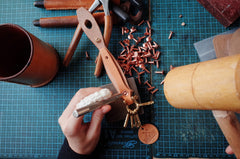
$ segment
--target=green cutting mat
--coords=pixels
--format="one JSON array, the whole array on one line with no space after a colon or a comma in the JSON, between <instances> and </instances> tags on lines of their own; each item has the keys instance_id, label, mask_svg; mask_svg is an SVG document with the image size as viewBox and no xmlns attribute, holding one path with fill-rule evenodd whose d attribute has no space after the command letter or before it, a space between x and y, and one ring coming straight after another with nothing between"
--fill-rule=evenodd
<instances>
[{"instance_id":1,"label":"green cutting mat","mask_svg":"<svg viewBox=\"0 0 240 159\"><path fill-rule=\"evenodd\" d=\"M76 91L81 88L104 85L110 82L106 75L100 78L95 78L93 74L95 67L94 61L98 51L87 38L84 34L78 48L68 68L61 68L55 79L49 84L40 88L31 88L26 86L8 83L0 81L0 158L56 158L64 138L57 121L59 117ZM127 129L122 128L123 121L116 123L108 123L104 120L100 146L101 158L114 158L119 159L136 158L169 157L211 157L234 158L225 154L224 150L227 145L226 141L214 119L210 111L184 110L179 110L171 107L165 99L163 92L163 88L160 84L164 77L158 74L153 73L144 76L143 80L148 80L160 90L152 97L156 104L145 108L145 114L140 117L143 123L153 123L158 127L160 134L159 140L154 144L150 146L140 143L137 136L137 130ZM161 58L160 68L151 67L152 72L162 69L169 71L169 65L178 66L200 61L195 50L194 51L193 43L225 31L226 29L216 20L195 0L182 1L172 0L151 0L151 16L153 32L153 40L162 46L160 49L162 53ZM33 0L0 0L0 23L14 23L21 26L42 40L51 44L59 52L61 59L64 57L75 30L75 28L40 28L32 26L32 21L41 17L49 17L58 16L75 15L75 11L49 11L33 7ZM109 49L116 56L121 52L121 46L117 43L123 39L120 27L114 26ZM150 96L143 85L139 85L139 90L143 101L149 100ZM89 61L85 59L85 49L89 52L91 59ZM168 39L169 31L174 31L173 39ZM138 30L144 32L145 26L138 27ZM86 120L90 120L90 115L86 115ZM186 26L181 26L182 21L186 23ZM178 18L181 13L183 18Z\"/></svg>"}]
</instances>

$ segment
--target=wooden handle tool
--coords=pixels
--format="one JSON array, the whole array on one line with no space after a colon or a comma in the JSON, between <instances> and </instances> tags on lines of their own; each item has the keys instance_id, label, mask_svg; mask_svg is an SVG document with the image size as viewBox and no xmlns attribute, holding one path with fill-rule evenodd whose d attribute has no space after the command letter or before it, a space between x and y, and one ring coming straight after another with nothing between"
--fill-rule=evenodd
<instances>
[{"instance_id":1,"label":"wooden handle tool","mask_svg":"<svg viewBox=\"0 0 240 159\"><path fill-rule=\"evenodd\" d=\"M38 1L34 2L34 6L47 9L48 10L64 10L77 9L81 7L83 7L87 9L91 6L94 1L95 0L45 0L41 1ZM120 5L120 0L112 0L113 3L117 5ZM103 8L101 7L98 9L103 10Z\"/></svg>"}]
</instances>

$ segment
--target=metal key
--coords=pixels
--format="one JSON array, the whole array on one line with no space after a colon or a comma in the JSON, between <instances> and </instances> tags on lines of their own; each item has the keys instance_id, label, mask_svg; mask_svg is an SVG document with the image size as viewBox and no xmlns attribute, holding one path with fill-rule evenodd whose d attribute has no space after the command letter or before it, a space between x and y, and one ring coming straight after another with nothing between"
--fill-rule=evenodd
<instances>
[{"instance_id":1,"label":"metal key","mask_svg":"<svg viewBox=\"0 0 240 159\"><path fill-rule=\"evenodd\" d=\"M130 117L130 115L131 114L127 113L124 123L123 127L126 128Z\"/></svg>"},{"instance_id":2,"label":"metal key","mask_svg":"<svg viewBox=\"0 0 240 159\"><path fill-rule=\"evenodd\" d=\"M135 117L135 127L140 127L141 126L141 122L138 114L139 113L135 114L134 119Z\"/></svg>"},{"instance_id":3,"label":"metal key","mask_svg":"<svg viewBox=\"0 0 240 159\"><path fill-rule=\"evenodd\" d=\"M130 114L130 118L131 128L135 127L134 118L133 114Z\"/></svg>"},{"instance_id":4,"label":"metal key","mask_svg":"<svg viewBox=\"0 0 240 159\"><path fill-rule=\"evenodd\" d=\"M132 99L133 100L135 104L135 108L133 110L129 108L128 104L126 107L127 111L126 119L125 117L124 127L126 128L128 123L130 117L131 128L135 127L139 127L141 126L141 122L138 114L138 111L141 106L144 106L154 104L154 101L151 101L143 103L138 103L137 100L137 96L133 96Z\"/></svg>"}]
</instances>

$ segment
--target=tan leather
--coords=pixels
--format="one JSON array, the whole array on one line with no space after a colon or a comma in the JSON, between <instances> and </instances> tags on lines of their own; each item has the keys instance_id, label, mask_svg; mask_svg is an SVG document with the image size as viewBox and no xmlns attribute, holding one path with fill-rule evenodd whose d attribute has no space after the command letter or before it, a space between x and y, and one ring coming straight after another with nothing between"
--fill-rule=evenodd
<instances>
[{"instance_id":1,"label":"tan leather","mask_svg":"<svg viewBox=\"0 0 240 159\"><path fill-rule=\"evenodd\" d=\"M48 10L58 10L73 9L77 9L81 7L83 7L87 9L91 6L94 1L95 0L44 0L44 7ZM110 0L117 5L121 4L120 3L120 0ZM100 6L99 10L103 10L102 6L101 8Z\"/></svg>"},{"instance_id":2,"label":"tan leather","mask_svg":"<svg viewBox=\"0 0 240 159\"><path fill-rule=\"evenodd\" d=\"M127 105L133 104L133 100L131 99L133 91L130 88L127 81L125 76L121 68L116 60L106 47L105 43L104 42L102 34L98 25L96 21L90 12L83 8L78 8L77 13L79 24L84 31L87 36L99 50L102 58L105 69L109 77L117 91L124 94L122 98L124 99ZM88 28L85 24L86 21L88 21L92 24L90 28Z\"/></svg>"},{"instance_id":3,"label":"tan leather","mask_svg":"<svg viewBox=\"0 0 240 159\"><path fill-rule=\"evenodd\" d=\"M100 49L100 54L102 58L105 69L110 79L115 87L118 91L119 92L124 94L123 97L123 98L128 106L129 105L133 104L133 100L131 99L133 91L129 88L127 81L119 65L115 59L112 55L108 50L107 48L104 48Z\"/></svg>"},{"instance_id":4,"label":"tan leather","mask_svg":"<svg viewBox=\"0 0 240 159\"><path fill-rule=\"evenodd\" d=\"M68 49L64 59L63 62L63 64L65 67L68 66L75 51L80 40L83 33L83 31L80 25L78 24L73 37Z\"/></svg>"},{"instance_id":5,"label":"tan leather","mask_svg":"<svg viewBox=\"0 0 240 159\"><path fill-rule=\"evenodd\" d=\"M109 15L107 16L105 16L104 19L105 23L104 30L104 39L106 47L108 47L109 42L110 42L112 30L112 25L113 25L112 21L112 17ZM98 56L95 70L94 75L97 77L99 77L101 74L103 68L103 64L101 56Z\"/></svg>"},{"instance_id":6,"label":"tan leather","mask_svg":"<svg viewBox=\"0 0 240 159\"><path fill-rule=\"evenodd\" d=\"M213 40L214 48L216 53L216 57L223 57L231 55L234 55L240 53L240 28L233 33L234 34L217 35Z\"/></svg>"}]
</instances>

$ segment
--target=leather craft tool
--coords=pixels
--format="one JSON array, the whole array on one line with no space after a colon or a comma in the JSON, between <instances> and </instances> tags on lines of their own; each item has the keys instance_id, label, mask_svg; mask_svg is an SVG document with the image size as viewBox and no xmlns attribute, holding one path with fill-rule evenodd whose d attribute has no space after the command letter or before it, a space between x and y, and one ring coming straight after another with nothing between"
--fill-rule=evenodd
<instances>
[{"instance_id":1,"label":"leather craft tool","mask_svg":"<svg viewBox=\"0 0 240 159\"><path fill-rule=\"evenodd\" d=\"M87 36L99 50L99 54L102 58L104 66L108 76L116 89L122 96L121 96L123 100L126 105L126 108L128 112L125 122L124 126L125 128L130 117L131 121L131 127L140 127L141 123L138 114L139 107L141 106L153 104L153 101L139 104L141 103L136 102L138 97L134 96L133 91L129 86L125 76L124 75L119 65L116 60L106 47L100 29L97 24L97 23L91 13L84 9L85 8L81 8L77 10L77 13L79 24L82 29L86 34ZM135 104L135 108L131 109L132 104Z\"/></svg>"},{"instance_id":2,"label":"leather craft tool","mask_svg":"<svg viewBox=\"0 0 240 159\"><path fill-rule=\"evenodd\" d=\"M75 14L74 16L70 16L54 17L49 17L37 19L33 21L33 25L35 26L48 28L57 27L76 27L78 24L77 16ZM98 13L93 13L93 15L99 25L104 25L104 18L105 14L102 12L96 12ZM112 15L113 25L118 24L120 22L118 17L114 14L109 13Z\"/></svg>"},{"instance_id":3,"label":"leather craft tool","mask_svg":"<svg viewBox=\"0 0 240 159\"><path fill-rule=\"evenodd\" d=\"M39 0L41 1L36 1L34 2L34 6L41 8L44 8L48 10L61 10L72 9L76 9L82 7L83 7L88 9L92 4L95 0ZM120 0L112 0L112 2L116 4L116 5L120 5ZM98 8L101 10L102 10L102 7Z\"/></svg>"}]
</instances>

